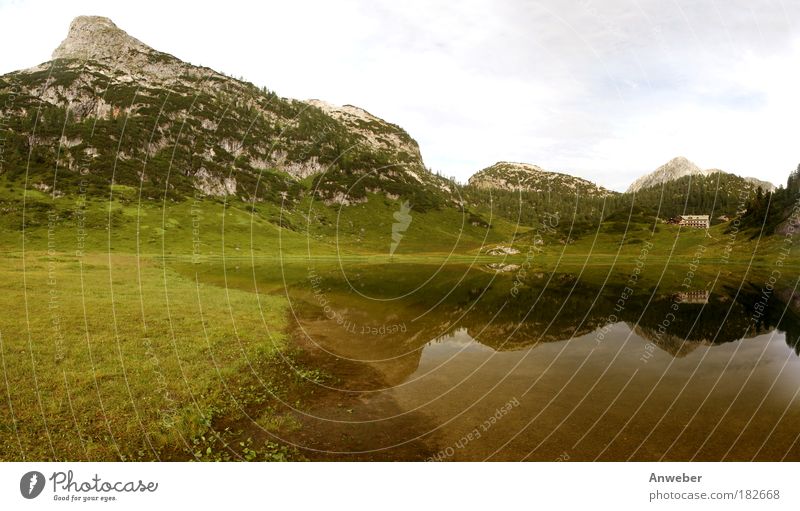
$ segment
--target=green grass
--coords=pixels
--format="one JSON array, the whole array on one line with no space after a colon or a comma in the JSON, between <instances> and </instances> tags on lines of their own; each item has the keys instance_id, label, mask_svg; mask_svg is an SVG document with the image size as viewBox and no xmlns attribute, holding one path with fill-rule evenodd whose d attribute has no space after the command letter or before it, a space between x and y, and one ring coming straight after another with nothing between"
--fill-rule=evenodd
<instances>
[{"instance_id":1,"label":"green grass","mask_svg":"<svg viewBox=\"0 0 800 511\"><path fill-rule=\"evenodd\" d=\"M411 221L393 258L388 255L395 213L400 203L372 193L369 202L345 207L324 206L307 198L287 211L271 203L248 204L239 200L139 201L138 189L115 185L112 201L91 196L83 207L75 195L54 199L45 193L0 186L0 311L0 330L4 402L0 412L0 460L298 459L302 454L271 440L245 438L234 428L244 413L266 432L294 427L288 414L276 405L277 397L295 399L303 395L303 381L278 361L292 352L286 338L288 313L280 276L285 275L293 286L305 286L309 264L336 270L340 264L393 277L386 283L402 291L416 283L391 270L405 263L421 263L435 269L441 263L525 262L536 227L520 228L504 220L482 215L492 228L474 225L454 207L411 212ZM547 234L531 262L536 271L556 271L579 276L582 281L602 286L609 275L617 280L631 271L646 241L652 243L641 285L665 287L681 282L699 246L703 245L703 283L721 272L721 279L735 282L768 274L782 241L779 236L751 239L752 233L740 233L732 243L724 223L705 232L661 224L653 235L647 223L635 222L621 230L611 223L566 244L561 234ZM486 246L512 242L521 253L505 257L484 255ZM795 257L784 268L786 278L800 273ZM311 367L301 370L313 380L326 377ZM259 294L254 293L253 268L258 268Z\"/></svg>"},{"instance_id":2,"label":"green grass","mask_svg":"<svg viewBox=\"0 0 800 511\"><path fill-rule=\"evenodd\" d=\"M10 312L0 315L4 404L0 411L0 460L38 460L189 459L196 451L206 457L207 443L219 436L210 428L219 414L232 413L258 395L247 391L260 369L285 348L285 302L280 296L259 296L248 292L199 284L153 262L120 255L89 255L78 260L71 256L36 253L0 259L0 309ZM261 393L282 391L270 388L269 378ZM275 447L247 445L254 452Z\"/></svg>"}]
</instances>

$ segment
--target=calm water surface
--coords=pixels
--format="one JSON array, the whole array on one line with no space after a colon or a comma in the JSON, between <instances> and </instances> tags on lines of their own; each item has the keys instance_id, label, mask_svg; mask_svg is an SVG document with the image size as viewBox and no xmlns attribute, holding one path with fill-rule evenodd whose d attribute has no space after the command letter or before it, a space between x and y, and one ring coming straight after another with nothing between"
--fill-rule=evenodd
<instances>
[{"instance_id":1,"label":"calm water surface","mask_svg":"<svg viewBox=\"0 0 800 511\"><path fill-rule=\"evenodd\" d=\"M318 385L326 397L295 413L304 432L295 440L314 452L341 459L536 460L800 460L800 359L797 354L800 328L791 293L777 288L759 315L760 284L712 275L694 280L692 289L662 281L659 286L627 289L621 276L585 278L578 274L529 274L520 287L512 272L499 273L487 268L433 268L410 265L318 268L312 265L286 270L259 269L254 273L257 291L286 294L291 306L294 339L330 377ZM252 286L253 273L242 272L242 284Z\"/></svg>"}]
</instances>

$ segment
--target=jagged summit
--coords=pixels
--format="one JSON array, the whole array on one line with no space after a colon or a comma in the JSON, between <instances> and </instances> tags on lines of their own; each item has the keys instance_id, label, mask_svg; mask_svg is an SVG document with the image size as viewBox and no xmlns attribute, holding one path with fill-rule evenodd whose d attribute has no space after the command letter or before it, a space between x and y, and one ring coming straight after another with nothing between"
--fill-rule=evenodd
<instances>
[{"instance_id":1,"label":"jagged summit","mask_svg":"<svg viewBox=\"0 0 800 511\"><path fill-rule=\"evenodd\" d=\"M726 174L730 173L717 169L703 169L698 166L683 156L678 156L658 168L654 171L639 178L630 185L627 191L628 193L637 192L643 189L660 185L664 183L677 180L686 176L706 176L720 172ZM744 180L756 186L760 186L767 191L772 191L776 187L771 183L754 178L745 177Z\"/></svg>"},{"instance_id":2,"label":"jagged summit","mask_svg":"<svg viewBox=\"0 0 800 511\"><path fill-rule=\"evenodd\" d=\"M676 180L688 175L708 175L712 171L703 170L684 156L678 156L658 168L654 171L638 179L631 184L627 191L630 192L635 192L642 189L658 185L667 182Z\"/></svg>"},{"instance_id":3,"label":"jagged summit","mask_svg":"<svg viewBox=\"0 0 800 511\"><path fill-rule=\"evenodd\" d=\"M126 77L150 80L172 81L187 73L195 77L219 75L208 68L193 66L180 60L173 56L156 50L128 34L108 18L99 16L78 16L71 23L67 37L54 51L52 55L53 60L64 59L99 63L117 71Z\"/></svg>"},{"instance_id":4,"label":"jagged summit","mask_svg":"<svg viewBox=\"0 0 800 511\"><path fill-rule=\"evenodd\" d=\"M133 52L146 53L154 51L154 50L117 27L110 19L98 16L79 16L72 21L67 37L52 54L53 59L67 58L89 60L107 60L129 55Z\"/></svg>"},{"instance_id":5,"label":"jagged summit","mask_svg":"<svg viewBox=\"0 0 800 511\"><path fill-rule=\"evenodd\" d=\"M700 173L703 171L697 165L684 156L677 156L672 159L663 166L664 167L676 169L684 169L696 173Z\"/></svg>"}]
</instances>

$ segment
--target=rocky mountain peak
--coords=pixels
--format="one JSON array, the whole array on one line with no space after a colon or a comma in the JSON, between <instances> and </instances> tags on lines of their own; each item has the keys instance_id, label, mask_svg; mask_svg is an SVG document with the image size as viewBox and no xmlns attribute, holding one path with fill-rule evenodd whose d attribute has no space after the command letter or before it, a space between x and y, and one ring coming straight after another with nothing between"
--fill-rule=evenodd
<instances>
[{"instance_id":1,"label":"rocky mountain peak","mask_svg":"<svg viewBox=\"0 0 800 511\"><path fill-rule=\"evenodd\" d=\"M72 21L67 37L52 54L53 59L68 59L98 63L120 72L130 78L161 81L171 81L179 77L193 67L172 56L154 49L128 34L108 18L97 16L79 16ZM204 68L194 68L191 74L214 74Z\"/></svg>"},{"instance_id":2,"label":"rocky mountain peak","mask_svg":"<svg viewBox=\"0 0 800 511\"><path fill-rule=\"evenodd\" d=\"M660 185L667 182L674 181L686 176L707 176L716 173L730 174L717 168L709 169L702 169L686 158L682 156L678 156L659 167L654 171L639 178L631 184L627 191L629 193L638 191L647 188ZM776 187L771 183L754 178L745 177L744 180L749 182L755 186L760 186L766 191L772 191Z\"/></svg>"},{"instance_id":3,"label":"rocky mountain peak","mask_svg":"<svg viewBox=\"0 0 800 511\"><path fill-rule=\"evenodd\" d=\"M677 156L670 160L666 165L678 167L684 167L699 168L692 162L687 158L683 156Z\"/></svg>"},{"instance_id":4,"label":"rocky mountain peak","mask_svg":"<svg viewBox=\"0 0 800 511\"><path fill-rule=\"evenodd\" d=\"M711 171L703 170L684 156L679 156L672 159L659 167L654 171L638 179L631 184L627 191L630 192L635 192L642 189L662 184L663 183L676 180L682 177L692 175L708 175Z\"/></svg>"},{"instance_id":5,"label":"rocky mountain peak","mask_svg":"<svg viewBox=\"0 0 800 511\"><path fill-rule=\"evenodd\" d=\"M108 18L97 16L79 16L72 21L67 37L52 54L52 59L63 59L101 60L114 59L128 55L132 52L145 53L153 50L138 40L130 36L124 31L119 28Z\"/></svg>"},{"instance_id":6,"label":"rocky mountain peak","mask_svg":"<svg viewBox=\"0 0 800 511\"><path fill-rule=\"evenodd\" d=\"M684 156L677 156L659 167L655 172L665 175L673 175L677 177L681 177L685 175L704 174L704 170Z\"/></svg>"}]
</instances>

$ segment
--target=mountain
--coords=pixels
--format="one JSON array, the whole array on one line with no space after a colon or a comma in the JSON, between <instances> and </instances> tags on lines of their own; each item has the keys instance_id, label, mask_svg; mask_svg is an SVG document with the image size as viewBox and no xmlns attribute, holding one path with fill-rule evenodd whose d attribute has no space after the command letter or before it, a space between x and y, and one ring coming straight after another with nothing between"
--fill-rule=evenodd
<instances>
[{"instance_id":1,"label":"mountain","mask_svg":"<svg viewBox=\"0 0 800 511\"><path fill-rule=\"evenodd\" d=\"M660 218L688 213L709 214L716 218L738 214L755 194L754 180L702 169L679 157L633 185L641 188L636 195L612 192L592 182L525 163L499 162L473 175L465 187L427 170L416 141L402 128L354 105L335 106L320 100L296 100L164 53L127 34L106 17L77 17L72 23L66 38L53 53L52 60L34 67L0 76L0 179L8 192L0 197L0 208L9 223L17 216L29 226L35 221L43 223L56 198L82 196L114 200L182 203L191 198L236 200L242 204L263 205L262 212L271 224L297 231L305 224L315 230L316 239L327 240L338 235L351 236L355 244L384 243L375 233L391 232L393 214L407 208L415 214L436 211L437 218L415 219L403 243L411 250L421 251L444 230L455 233L462 224L470 230L471 242L508 241L503 230L544 221L544 216L575 220L558 224L572 236L592 228L617 211L629 211L632 204ZM490 239L484 240L483 231L490 227Z\"/></svg>"},{"instance_id":2,"label":"mountain","mask_svg":"<svg viewBox=\"0 0 800 511\"><path fill-rule=\"evenodd\" d=\"M757 178L751 177L744 177L743 179L748 182L752 184L756 188L760 187L766 192L773 192L778 188L774 184L768 181L761 180Z\"/></svg>"},{"instance_id":3,"label":"mountain","mask_svg":"<svg viewBox=\"0 0 800 511\"><path fill-rule=\"evenodd\" d=\"M101 62L129 78L162 83L169 81L180 82L183 75L187 78L206 77L224 78L208 68L198 68L182 62L171 55L157 51L119 29L110 19L96 16L79 16L71 23L67 37L52 54L53 61L58 59ZM183 80L184 85L195 81Z\"/></svg>"},{"instance_id":4,"label":"mountain","mask_svg":"<svg viewBox=\"0 0 800 511\"><path fill-rule=\"evenodd\" d=\"M685 176L704 175L708 175L709 172L701 169L685 157L680 156L673 159L661 166L651 173L639 178L630 185L627 191L629 193L638 191L642 189L652 187L667 182L676 180Z\"/></svg>"},{"instance_id":5,"label":"mountain","mask_svg":"<svg viewBox=\"0 0 800 511\"><path fill-rule=\"evenodd\" d=\"M561 173L547 171L536 165L524 163L499 162L476 173L469 179L468 184L476 188L512 191L539 192L558 194L578 195L604 197L615 193L587 180Z\"/></svg>"},{"instance_id":6,"label":"mountain","mask_svg":"<svg viewBox=\"0 0 800 511\"><path fill-rule=\"evenodd\" d=\"M275 93L206 68L186 63L171 55L153 49L123 31L107 18L82 16L73 20L67 37L53 53L51 62L0 77L0 112L11 134L5 145L5 164L0 171L10 180L27 180L29 185L57 196L85 186L89 194L108 194L110 184L142 188L143 197L232 196L254 201L291 202L309 194L328 204L364 203L371 192L409 200L421 210L448 202L451 184L426 169L416 142L401 128L354 106L336 107L317 100L303 101L280 97Z\"/></svg>"},{"instance_id":7,"label":"mountain","mask_svg":"<svg viewBox=\"0 0 800 511\"><path fill-rule=\"evenodd\" d=\"M718 169L702 169L692 162L683 156L679 156L659 167L654 171L646 175L639 178L632 183L627 190L628 193L637 192L644 189L660 185L664 183L674 181L687 176L708 176L718 172L726 173ZM741 178L757 186L761 186L766 191L771 191L776 188L773 184L768 182L759 180L755 178Z\"/></svg>"}]
</instances>

